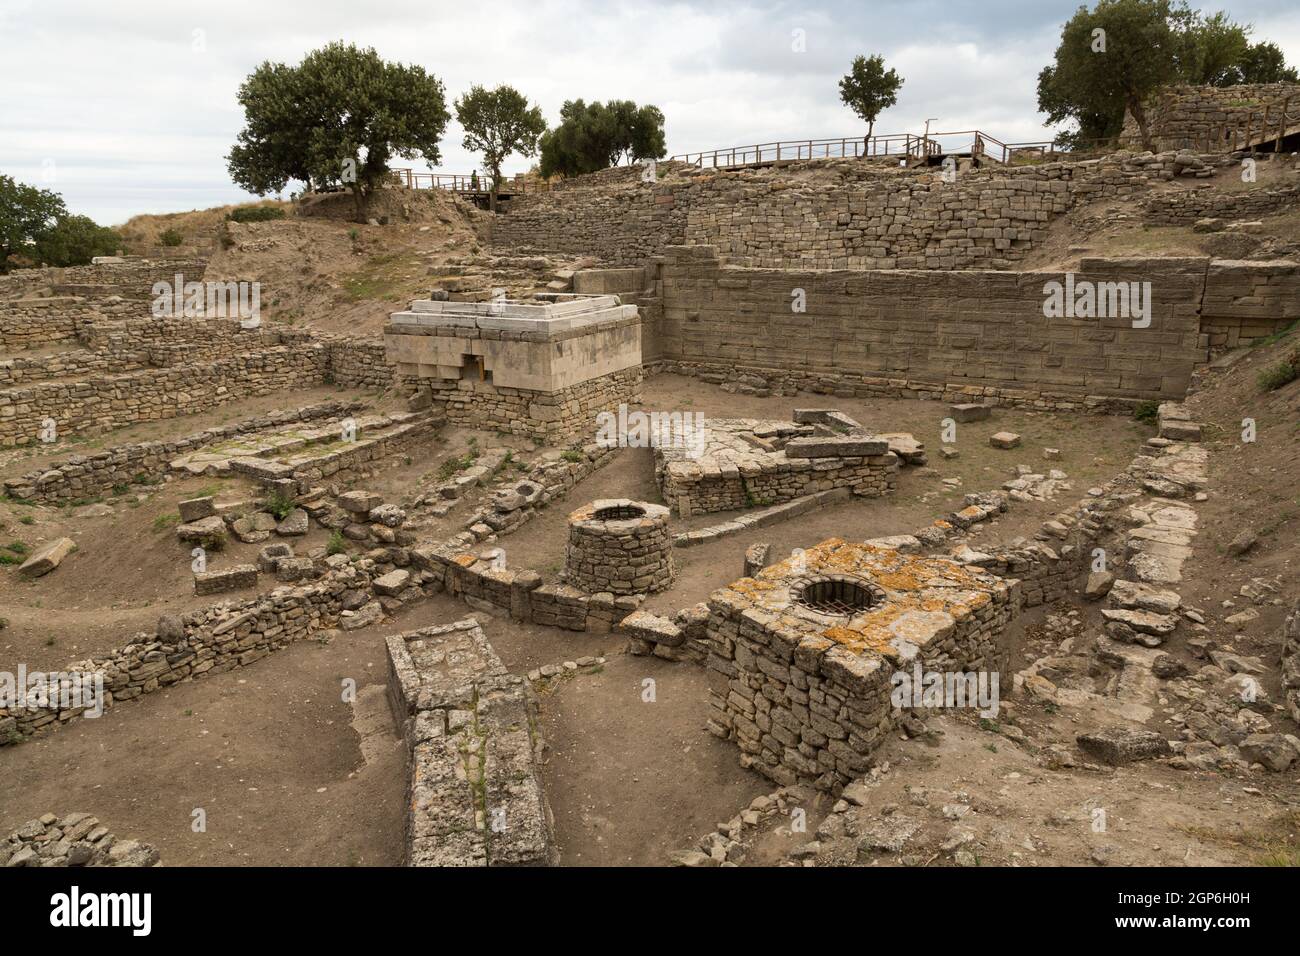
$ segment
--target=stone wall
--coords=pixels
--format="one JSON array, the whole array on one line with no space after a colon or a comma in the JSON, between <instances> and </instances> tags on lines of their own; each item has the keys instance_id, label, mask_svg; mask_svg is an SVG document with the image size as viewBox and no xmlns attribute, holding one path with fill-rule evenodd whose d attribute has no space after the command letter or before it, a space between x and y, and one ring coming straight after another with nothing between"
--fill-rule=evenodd
<instances>
[{"instance_id":1,"label":"stone wall","mask_svg":"<svg viewBox=\"0 0 1300 956\"><path fill-rule=\"evenodd\" d=\"M534 694L526 680L509 674L473 618L387 637L389 701L408 752L408 773L405 863L412 866L494 866L551 865L557 860L551 815L542 787L536 759L542 749Z\"/></svg>"},{"instance_id":2,"label":"stone wall","mask_svg":"<svg viewBox=\"0 0 1300 956\"><path fill-rule=\"evenodd\" d=\"M44 346L54 342L77 339L89 325L109 317L139 315L139 304L122 301L118 302L90 301L74 296L55 296L51 297L0 301L0 350L18 350Z\"/></svg>"},{"instance_id":3,"label":"stone wall","mask_svg":"<svg viewBox=\"0 0 1300 956\"><path fill-rule=\"evenodd\" d=\"M1149 129L1156 148L1165 150L1185 148L1222 151L1237 149L1266 140L1270 149L1286 107L1287 129L1300 125L1300 84L1283 82L1268 84L1244 84L1230 87L1194 86L1182 85L1169 88L1156 95L1145 106ZM1121 141L1136 148L1141 146L1140 130L1131 115L1126 114ZM1254 134L1247 139L1247 128Z\"/></svg>"},{"instance_id":4,"label":"stone wall","mask_svg":"<svg viewBox=\"0 0 1300 956\"><path fill-rule=\"evenodd\" d=\"M337 624L345 606L345 595L370 588L370 577L364 567L349 564L304 587L280 587L271 593L240 602L226 602L160 621L157 632L139 632L130 644L106 654L69 665L68 674L102 674L107 708L175 683L246 666L295 641ZM13 709L0 708L0 746L82 717L86 706L69 706L63 700L42 706Z\"/></svg>"},{"instance_id":5,"label":"stone wall","mask_svg":"<svg viewBox=\"0 0 1300 956\"><path fill-rule=\"evenodd\" d=\"M1064 280L1062 273L965 271L802 271L726 267L703 246L673 249L662 262L663 316L659 335L674 370L735 374L752 369L763 381L788 380L847 397L879 394L959 399L964 396L1037 407L1109 407L1109 397L1128 401L1185 395L1194 367L1207 358L1198 318L1208 259L1084 259L1075 281L1151 283L1150 327L1134 328L1129 318L1045 318L1045 283ZM806 312L792 311L796 289L804 292Z\"/></svg>"},{"instance_id":6,"label":"stone wall","mask_svg":"<svg viewBox=\"0 0 1300 956\"><path fill-rule=\"evenodd\" d=\"M269 394L276 391L311 387L323 381L328 369L328 352L322 345L307 348L279 346L208 362L77 380L58 380L0 390L0 446L7 447L38 443L43 420L53 419L60 437L87 431L119 428L132 423L200 412L249 396Z\"/></svg>"},{"instance_id":7,"label":"stone wall","mask_svg":"<svg viewBox=\"0 0 1300 956\"><path fill-rule=\"evenodd\" d=\"M521 196L494 225L494 245L598 256L612 263L638 264L674 245L712 245L729 256L746 257L756 266L856 269L925 269L1010 268L1041 240L1050 221L1080 201L1144 191L1152 182L1208 172L1198 157L1170 153L1157 156L1119 153L1101 160L963 172L949 184L933 168L897 169L851 160L792 163L778 170L699 170L677 164L659 164L657 180L648 183L624 170L609 176L578 177L552 192Z\"/></svg>"},{"instance_id":8,"label":"stone wall","mask_svg":"<svg viewBox=\"0 0 1300 956\"><path fill-rule=\"evenodd\" d=\"M1300 205L1300 184L1270 188L1256 187L1227 190L1209 189L1160 193L1148 197L1143 203L1143 219L1153 225L1190 226L1203 219L1249 220L1280 213Z\"/></svg>"},{"instance_id":9,"label":"stone wall","mask_svg":"<svg viewBox=\"0 0 1300 956\"><path fill-rule=\"evenodd\" d=\"M502 387L487 381L420 379L419 386L430 391L434 401L445 403L448 419L457 424L478 428L500 429L514 434L531 436L551 443L578 436L595 437L596 414L615 409L621 404L633 405L640 402L643 374L642 367L636 366L548 393Z\"/></svg>"},{"instance_id":10,"label":"stone wall","mask_svg":"<svg viewBox=\"0 0 1300 956\"><path fill-rule=\"evenodd\" d=\"M151 481L166 470L173 458L222 440L296 422L305 422L348 414L364 407L362 402L326 402L292 411L276 412L224 426L218 426L171 441L150 441L118 445L93 454L78 455L4 482L5 493L20 499L48 503L91 497L117 486L139 483L142 478Z\"/></svg>"},{"instance_id":11,"label":"stone wall","mask_svg":"<svg viewBox=\"0 0 1300 956\"><path fill-rule=\"evenodd\" d=\"M1300 318L1300 263L1285 261L1246 261L1216 260L1210 263L1201 310L1201 329L1212 348L1232 348L1251 344L1284 328Z\"/></svg>"}]
</instances>

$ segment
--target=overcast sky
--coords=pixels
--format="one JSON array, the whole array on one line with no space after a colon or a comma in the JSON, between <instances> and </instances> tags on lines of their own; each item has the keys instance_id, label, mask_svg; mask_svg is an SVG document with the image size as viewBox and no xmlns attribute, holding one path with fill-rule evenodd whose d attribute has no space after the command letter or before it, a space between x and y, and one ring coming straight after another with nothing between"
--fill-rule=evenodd
<instances>
[{"instance_id":1,"label":"overcast sky","mask_svg":"<svg viewBox=\"0 0 1300 956\"><path fill-rule=\"evenodd\" d=\"M906 79L896 106L881 117L876 132L919 132L929 116L937 129L982 129L1006 142L1040 140L1048 135L1035 108L1035 75L1049 60L1077 0L857 0L849 2L656 2L652 0L493 0L485 2L426 0L223 0L219 4L144 0L0 0L0 172L62 193L71 210L114 225L137 213L187 210L252 199L230 182L224 158L244 120L235 96L244 77L264 60L297 63L306 52L337 38L375 48L386 59L420 64L444 82L449 102L472 85L513 84L539 105L552 125L565 99L631 99L663 109L670 154L784 139L862 135L861 123L838 99L837 82L857 53L881 53ZM1300 61L1300 4L1293 0L1237 0L1205 6L1255 25L1255 38L1278 42L1293 65ZM444 136L439 171L468 173L481 161L461 147L462 132L453 120ZM506 172L525 170L531 161L512 156ZM804 31L806 50L794 51L795 30Z\"/></svg>"}]
</instances>

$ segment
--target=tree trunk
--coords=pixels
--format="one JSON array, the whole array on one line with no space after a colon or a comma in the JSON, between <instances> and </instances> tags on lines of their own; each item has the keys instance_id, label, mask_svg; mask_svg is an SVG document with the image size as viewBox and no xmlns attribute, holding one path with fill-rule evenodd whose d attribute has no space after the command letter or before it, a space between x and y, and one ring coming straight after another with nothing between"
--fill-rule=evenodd
<instances>
[{"instance_id":1,"label":"tree trunk","mask_svg":"<svg viewBox=\"0 0 1300 956\"><path fill-rule=\"evenodd\" d=\"M1139 97L1130 95L1129 100L1129 109L1139 129L1139 133L1143 148L1154 152L1154 146L1151 136L1146 115Z\"/></svg>"},{"instance_id":2,"label":"tree trunk","mask_svg":"<svg viewBox=\"0 0 1300 956\"><path fill-rule=\"evenodd\" d=\"M358 180L352 184L352 190L357 223L365 224L368 218L366 214L368 205L369 197L363 187L362 183Z\"/></svg>"},{"instance_id":3,"label":"tree trunk","mask_svg":"<svg viewBox=\"0 0 1300 956\"><path fill-rule=\"evenodd\" d=\"M498 193L500 177L500 173L499 166L492 166L492 179L490 187L490 210L494 215L497 211L498 199Z\"/></svg>"}]
</instances>

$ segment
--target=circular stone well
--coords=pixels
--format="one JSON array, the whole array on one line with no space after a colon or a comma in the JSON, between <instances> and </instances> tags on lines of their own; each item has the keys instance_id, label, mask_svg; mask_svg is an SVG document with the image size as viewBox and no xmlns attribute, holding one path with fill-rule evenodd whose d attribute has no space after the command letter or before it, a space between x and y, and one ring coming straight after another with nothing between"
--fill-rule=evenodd
<instances>
[{"instance_id":1,"label":"circular stone well","mask_svg":"<svg viewBox=\"0 0 1300 956\"><path fill-rule=\"evenodd\" d=\"M668 587L674 578L673 541L668 529L669 508L658 505L626 499L595 500L569 514L569 532L566 550L566 582L593 593L608 592L620 595L660 591Z\"/></svg>"}]
</instances>

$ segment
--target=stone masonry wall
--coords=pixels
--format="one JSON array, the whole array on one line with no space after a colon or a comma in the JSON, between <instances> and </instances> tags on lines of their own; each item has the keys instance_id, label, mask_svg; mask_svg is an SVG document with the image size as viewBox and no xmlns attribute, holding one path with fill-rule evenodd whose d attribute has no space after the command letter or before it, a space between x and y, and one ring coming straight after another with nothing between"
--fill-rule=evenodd
<instances>
[{"instance_id":1,"label":"stone masonry wall","mask_svg":"<svg viewBox=\"0 0 1300 956\"><path fill-rule=\"evenodd\" d=\"M1205 360L1207 342L1201 341L1198 310L1209 260L1197 259L1112 260L1084 259L1076 281L1151 283L1150 327L1134 328L1129 318L1045 318L1044 284L1065 279L1060 273L835 271L827 272L727 268L703 246L673 249L662 264L663 314L661 329L665 358L730 371L753 369L759 373L801 373L840 394L972 395L1008 404L1078 407L1086 401L1105 406L1104 395L1129 400L1183 396L1195 366ZM799 288L805 295L806 313L792 311L792 293Z\"/></svg>"},{"instance_id":2,"label":"stone masonry wall","mask_svg":"<svg viewBox=\"0 0 1300 956\"><path fill-rule=\"evenodd\" d=\"M638 264L674 245L713 245L726 255L749 258L754 266L789 266L794 261L808 268L891 269L1010 268L1043 237L1048 222L1080 201L1144 191L1150 183L1198 173L1203 165L1195 156L1115 154L1102 160L965 172L953 183L945 183L934 169L894 169L852 160L793 163L779 170L698 170L678 164L659 164L657 180L648 183L626 173L614 178L578 177L562 189L519 197L493 228L495 245L599 256L612 263ZM795 180L790 173L807 170L809 177Z\"/></svg>"},{"instance_id":3,"label":"stone masonry wall","mask_svg":"<svg viewBox=\"0 0 1300 956\"><path fill-rule=\"evenodd\" d=\"M448 381L420 378L418 387L430 389L434 402L445 402L448 420L458 424L482 428L498 428L514 434L533 436L546 441L556 441L575 436L596 436L596 413L616 409L621 402L631 405L640 402L643 372L639 365L565 388L552 394L496 386L492 383L466 380Z\"/></svg>"},{"instance_id":4,"label":"stone masonry wall","mask_svg":"<svg viewBox=\"0 0 1300 956\"><path fill-rule=\"evenodd\" d=\"M1257 133L1266 128L1274 136L1285 104L1293 127L1300 118L1300 83L1275 83L1271 84L1245 84L1229 87L1195 86L1181 85L1164 90L1146 104L1148 126L1157 149L1231 149L1245 146L1244 131L1248 124ZM1139 128L1131 115L1126 115L1121 141L1136 148L1140 146ZM1241 131L1235 148L1232 134ZM1266 108L1269 118L1267 128L1264 122Z\"/></svg>"}]
</instances>

